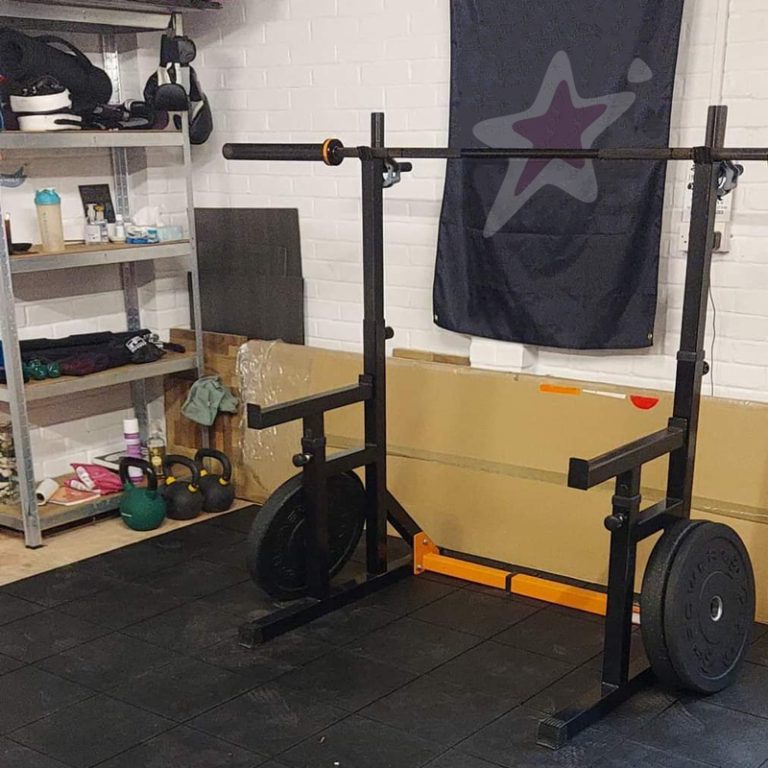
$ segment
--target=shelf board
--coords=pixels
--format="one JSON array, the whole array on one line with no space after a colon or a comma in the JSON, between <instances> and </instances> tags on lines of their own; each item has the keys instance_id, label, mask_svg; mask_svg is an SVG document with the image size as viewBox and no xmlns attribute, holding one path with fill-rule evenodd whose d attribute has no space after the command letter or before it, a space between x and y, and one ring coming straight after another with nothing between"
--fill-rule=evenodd
<instances>
[{"instance_id":1,"label":"shelf board","mask_svg":"<svg viewBox=\"0 0 768 768\"><path fill-rule=\"evenodd\" d=\"M124 2L120 3L113 0L105 0L101 2L77 0L66 2L51 0L44 2L33 0L4 0L0 9L0 20L6 23L10 22L16 27L24 27L38 29L62 29L74 31L93 31L97 32L114 31L132 32L158 30L163 30L168 26L169 11L164 8L137 2L134 8ZM175 4L168 2L169 7Z\"/></svg>"},{"instance_id":2,"label":"shelf board","mask_svg":"<svg viewBox=\"0 0 768 768\"><path fill-rule=\"evenodd\" d=\"M42 150L46 149L138 147L182 147L184 142L183 132L174 130L120 130L108 131L86 130L73 130L69 131L35 132L13 131L0 131L0 150L27 149Z\"/></svg>"},{"instance_id":3,"label":"shelf board","mask_svg":"<svg viewBox=\"0 0 768 768\"><path fill-rule=\"evenodd\" d=\"M143 380L193 369L197 366L194 352L182 353L167 352L163 358L156 362L135 365L131 364L80 377L65 376L55 379L28 382L25 386L25 394L28 402L59 397L129 382ZM9 402L10 398L7 385L1 385L0 390L0 402Z\"/></svg>"},{"instance_id":4,"label":"shelf board","mask_svg":"<svg viewBox=\"0 0 768 768\"><path fill-rule=\"evenodd\" d=\"M48 253L33 250L25 254L16 254L11 256L11 270L13 274L20 274L44 271L164 259L189 256L191 252L189 240L180 240L148 245L134 245L122 243L115 243L92 245L81 243L68 245L64 251Z\"/></svg>"},{"instance_id":5,"label":"shelf board","mask_svg":"<svg viewBox=\"0 0 768 768\"><path fill-rule=\"evenodd\" d=\"M63 506L50 503L38 507L41 529L44 531L63 526L116 511L119 507L123 493L116 493L72 506ZM20 505L15 505L0 503L0 526L14 530L23 531L23 525L21 517Z\"/></svg>"}]
</instances>

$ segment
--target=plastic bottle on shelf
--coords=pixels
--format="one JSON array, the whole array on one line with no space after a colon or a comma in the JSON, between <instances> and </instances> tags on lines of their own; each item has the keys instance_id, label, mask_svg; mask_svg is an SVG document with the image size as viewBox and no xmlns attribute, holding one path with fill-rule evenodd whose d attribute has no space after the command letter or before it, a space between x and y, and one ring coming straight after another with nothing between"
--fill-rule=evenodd
<instances>
[{"instance_id":1,"label":"plastic bottle on shelf","mask_svg":"<svg viewBox=\"0 0 768 768\"><path fill-rule=\"evenodd\" d=\"M104 243L109 242L107 222L105 218L104 207L100 205L96 205L96 223L99 229L100 235L100 242Z\"/></svg>"},{"instance_id":2,"label":"plastic bottle on shelf","mask_svg":"<svg viewBox=\"0 0 768 768\"><path fill-rule=\"evenodd\" d=\"M44 188L36 191L35 202L41 238L42 251L48 252L64 251L65 244L63 232L63 225L61 209L61 199L54 188Z\"/></svg>"},{"instance_id":3,"label":"plastic bottle on shelf","mask_svg":"<svg viewBox=\"0 0 768 768\"><path fill-rule=\"evenodd\" d=\"M84 239L87 244L101 243L101 231L99 226L96 222L95 204L89 203L87 207L87 213L84 234Z\"/></svg>"},{"instance_id":4,"label":"plastic bottle on shelf","mask_svg":"<svg viewBox=\"0 0 768 768\"><path fill-rule=\"evenodd\" d=\"M142 454L139 425L138 419L133 418L123 420L123 426L125 445L125 452L126 456L142 459ZM142 470L138 468L129 467L129 476L133 479L141 479L143 476Z\"/></svg>"},{"instance_id":5,"label":"plastic bottle on shelf","mask_svg":"<svg viewBox=\"0 0 768 768\"><path fill-rule=\"evenodd\" d=\"M147 442L148 455L148 459L153 468L155 473L158 478L164 477L164 461L166 454L166 443L160 423L154 421L150 436Z\"/></svg>"},{"instance_id":6,"label":"plastic bottle on shelf","mask_svg":"<svg viewBox=\"0 0 768 768\"><path fill-rule=\"evenodd\" d=\"M122 214L116 214L115 220L114 231L114 238L113 238L115 242L125 242L126 238L126 234L125 223L124 218Z\"/></svg>"}]
</instances>

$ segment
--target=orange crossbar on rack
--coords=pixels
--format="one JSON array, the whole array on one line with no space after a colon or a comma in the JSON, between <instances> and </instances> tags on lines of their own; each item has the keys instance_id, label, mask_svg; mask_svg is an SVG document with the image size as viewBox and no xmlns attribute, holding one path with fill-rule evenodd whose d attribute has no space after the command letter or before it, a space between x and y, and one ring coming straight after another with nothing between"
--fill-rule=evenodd
<instances>
[{"instance_id":1,"label":"orange crossbar on rack","mask_svg":"<svg viewBox=\"0 0 768 768\"><path fill-rule=\"evenodd\" d=\"M441 554L439 548L423 532L414 536L414 571L417 575L426 572L432 572L503 590L516 595L528 597L590 613L605 616L607 607L607 596L603 593L544 578L483 565Z\"/></svg>"}]
</instances>

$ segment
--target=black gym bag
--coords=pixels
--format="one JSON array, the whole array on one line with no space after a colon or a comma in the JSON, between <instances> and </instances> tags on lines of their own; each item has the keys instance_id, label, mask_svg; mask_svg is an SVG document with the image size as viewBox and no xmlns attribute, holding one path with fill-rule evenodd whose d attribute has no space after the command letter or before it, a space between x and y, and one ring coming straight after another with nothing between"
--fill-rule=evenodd
<instances>
[{"instance_id":1,"label":"black gym bag","mask_svg":"<svg viewBox=\"0 0 768 768\"><path fill-rule=\"evenodd\" d=\"M0 26L0 72L7 79L15 83L24 84L44 75L52 75L71 92L73 111L77 113L89 112L99 105L108 103L112 95L112 83L105 71L96 66L76 47L64 39L50 35L31 37L11 28ZM54 46L63 46L64 50Z\"/></svg>"}]
</instances>

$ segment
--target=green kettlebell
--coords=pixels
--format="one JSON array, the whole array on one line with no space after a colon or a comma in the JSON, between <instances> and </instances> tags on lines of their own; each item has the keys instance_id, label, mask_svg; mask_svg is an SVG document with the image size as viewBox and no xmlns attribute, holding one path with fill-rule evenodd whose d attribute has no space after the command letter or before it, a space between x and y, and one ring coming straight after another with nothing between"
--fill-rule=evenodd
<instances>
[{"instance_id":1,"label":"green kettlebell","mask_svg":"<svg viewBox=\"0 0 768 768\"><path fill-rule=\"evenodd\" d=\"M122 457L119 464L119 474L124 488L120 506L120 513L123 520L128 527L137 531L147 531L156 529L162 524L166 516L166 505L164 500L157 489L157 479L151 465L146 461L132 457ZM136 487L130 478L129 471L131 467L140 469L147 480L147 487Z\"/></svg>"},{"instance_id":2,"label":"green kettlebell","mask_svg":"<svg viewBox=\"0 0 768 768\"><path fill-rule=\"evenodd\" d=\"M231 481L232 475L232 467L229 458L221 451L209 448L203 448L197 451L194 460L200 471L200 489L204 498L203 511L210 513L217 513L229 510L235 500L235 488ZM206 458L216 460L221 466L221 475L209 473L204 464Z\"/></svg>"},{"instance_id":3,"label":"green kettlebell","mask_svg":"<svg viewBox=\"0 0 768 768\"><path fill-rule=\"evenodd\" d=\"M204 502L203 495L200 491L200 474L197 466L193 460L181 455L167 455L164 460L165 483L162 489L162 493L166 503L166 512L168 517L172 519L183 520L195 519L202 511ZM176 464L184 466L190 471L190 478L179 479L172 474L171 469Z\"/></svg>"}]
</instances>

